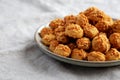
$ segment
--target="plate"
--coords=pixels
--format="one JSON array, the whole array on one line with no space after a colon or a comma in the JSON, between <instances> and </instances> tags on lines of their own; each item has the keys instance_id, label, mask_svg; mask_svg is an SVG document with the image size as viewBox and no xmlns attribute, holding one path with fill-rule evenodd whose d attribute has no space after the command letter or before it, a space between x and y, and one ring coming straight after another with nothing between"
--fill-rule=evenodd
<instances>
[{"instance_id":1,"label":"plate","mask_svg":"<svg viewBox=\"0 0 120 80\"><path fill-rule=\"evenodd\" d=\"M120 60L109 61L101 62L92 61L78 60L70 58L68 58L55 54L48 49L49 48L45 46L41 41L41 37L39 35L40 30L41 31L43 27L47 26L49 25L45 25L41 26L37 29L35 33L34 38L41 51L46 54L53 58L63 62L76 65L88 67L107 67L120 65Z\"/></svg>"}]
</instances>

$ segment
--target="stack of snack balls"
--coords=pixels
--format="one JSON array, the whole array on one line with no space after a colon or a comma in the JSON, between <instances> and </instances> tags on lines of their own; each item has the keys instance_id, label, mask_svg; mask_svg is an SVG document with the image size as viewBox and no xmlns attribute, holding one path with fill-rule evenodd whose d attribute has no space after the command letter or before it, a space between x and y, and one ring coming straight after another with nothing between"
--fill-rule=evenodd
<instances>
[{"instance_id":1,"label":"stack of snack balls","mask_svg":"<svg viewBox=\"0 0 120 80\"><path fill-rule=\"evenodd\" d=\"M91 7L80 13L77 15L68 15L63 18L64 19L58 18L53 20L49 23L49 27L44 27L39 33L43 43L47 46L48 46L50 51L51 51L55 54L61 55L62 56L71 58L79 60L96 61L102 61L119 60L120 58L120 51L119 53L120 47L120 20L113 20L110 16L106 14L102 11L95 7Z\"/></svg>"}]
</instances>

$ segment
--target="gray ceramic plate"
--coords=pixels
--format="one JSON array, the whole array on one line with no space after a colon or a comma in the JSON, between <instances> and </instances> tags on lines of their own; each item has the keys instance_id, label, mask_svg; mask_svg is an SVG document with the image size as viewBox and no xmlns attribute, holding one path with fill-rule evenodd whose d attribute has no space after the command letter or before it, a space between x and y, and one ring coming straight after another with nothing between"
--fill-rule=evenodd
<instances>
[{"instance_id":1,"label":"gray ceramic plate","mask_svg":"<svg viewBox=\"0 0 120 80\"><path fill-rule=\"evenodd\" d=\"M120 60L112 61L99 62L89 61L81 60L77 60L70 58L63 57L59 55L54 54L53 52L49 51L48 47L45 46L41 41L41 36L40 38L39 33L44 26L47 26L45 25L41 26L40 26L35 33L34 37L37 44L43 53L47 54L48 55L53 58L58 60L64 62L76 65L88 67L107 67L120 65Z\"/></svg>"}]
</instances>

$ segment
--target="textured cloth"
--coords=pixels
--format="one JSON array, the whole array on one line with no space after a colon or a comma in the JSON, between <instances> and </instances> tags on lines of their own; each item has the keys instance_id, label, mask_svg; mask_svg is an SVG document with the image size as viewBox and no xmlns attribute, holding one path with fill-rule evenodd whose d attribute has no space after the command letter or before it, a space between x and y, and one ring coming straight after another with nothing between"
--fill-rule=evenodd
<instances>
[{"instance_id":1,"label":"textured cloth","mask_svg":"<svg viewBox=\"0 0 120 80\"><path fill-rule=\"evenodd\" d=\"M120 17L119 12L120 14L120 0L0 0L0 80L120 80L120 66L115 67L103 68L89 68L72 65L60 62L48 56L40 51L34 40L34 34L36 29L40 26L47 23L51 20L58 17L62 17L69 14L77 14L81 11L82 11L91 6L95 6L106 12L109 15L115 18L119 18Z\"/></svg>"}]
</instances>

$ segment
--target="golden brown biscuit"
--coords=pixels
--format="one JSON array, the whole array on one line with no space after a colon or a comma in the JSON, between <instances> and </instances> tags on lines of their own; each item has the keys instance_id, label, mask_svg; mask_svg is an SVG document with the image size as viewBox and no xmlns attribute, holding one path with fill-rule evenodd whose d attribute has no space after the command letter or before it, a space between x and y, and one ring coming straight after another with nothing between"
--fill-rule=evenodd
<instances>
[{"instance_id":1,"label":"golden brown biscuit","mask_svg":"<svg viewBox=\"0 0 120 80\"><path fill-rule=\"evenodd\" d=\"M76 22L76 24L80 25L82 28L87 24L89 23L88 18L82 13L80 13L80 14L75 17L77 17Z\"/></svg>"},{"instance_id":2,"label":"golden brown biscuit","mask_svg":"<svg viewBox=\"0 0 120 80\"><path fill-rule=\"evenodd\" d=\"M64 19L66 25L73 23L75 23L77 18L75 17L77 16L71 15L67 15L69 16L65 16Z\"/></svg>"},{"instance_id":3,"label":"golden brown biscuit","mask_svg":"<svg viewBox=\"0 0 120 80\"><path fill-rule=\"evenodd\" d=\"M69 42L69 40L67 36L66 37L65 32L60 32L60 33L56 35L57 42L58 40L60 43L64 43L64 44Z\"/></svg>"},{"instance_id":4,"label":"golden brown biscuit","mask_svg":"<svg viewBox=\"0 0 120 80\"><path fill-rule=\"evenodd\" d=\"M120 33L115 33L111 34L109 38L110 42L114 48L119 49L120 49Z\"/></svg>"},{"instance_id":5,"label":"golden brown biscuit","mask_svg":"<svg viewBox=\"0 0 120 80\"><path fill-rule=\"evenodd\" d=\"M50 45L50 41L54 40L55 39L55 35L51 34L47 34L42 38L42 42L46 45Z\"/></svg>"},{"instance_id":6,"label":"golden brown biscuit","mask_svg":"<svg viewBox=\"0 0 120 80\"><path fill-rule=\"evenodd\" d=\"M96 51L105 52L107 52L110 48L110 44L108 39L105 33L100 33L100 34L93 38L92 43L92 49Z\"/></svg>"},{"instance_id":7,"label":"golden brown biscuit","mask_svg":"<svg viewBox=\"0 0 120 80\"><path fill-rule=\"evenodd\" d=\"M86 59L87 55L87 53L82 49L76 49L78 48L74 49L73 50L71 54L71 58L75 59L82 60Z\"/></svg>"},{"instance_id":8,"label":"golden brown biscuit","mask_svg":"<svg viewBox=\"0 0 120 80\"><path fill-rule=\"evenodd\" d=\"M113 60L119 60L120 58L120 52L115 48L111 48L106 54L106 60L110 60L108 61Z\"/></svg>"},{"instance_id":9,"label":"golden brown biscuit","mask_svg":"<svg viewBox=\"0 0 120 80\"><path fill-rule=\"evenodd\" d=\"M57 45L58 47L59 43L57 40L53 40L49 42L51 43L50 44L49 49L52 51L54 51Z\"/></svg>"},{"instance_id":10,"label":"golden brown biscuit","mask_svg":"<svg viewBox=\"0 0 120 80\"><path fill-rule=\"evenodd\" d=\"M90 24L86 24L88 25L84 26L83 31L84 29L85 36L91 38L91 39L95 37L99 32L96 27Z\"/></svg>"},{"instance_id":11,"label":"golden brown biscuit","mask_svg":"<svg viewBox=\"0 0 120 80\"><path fill-rule=\"evenodd\" d=\"M120 33L120 20L116 20L113 24L112 26L113 32L117 32Z\"/></svg>"},{"instance_id":12,"label":"golden brown biscuit","mask_svg":"<svg viewBox=\"0 0 120 80\"><path fill-rule=\"evenodd\" d=\"M71 54L71 50L70 49L67 45L60 44L55 48L54 53L62 56L67 57Z\"/></svg>"},{"instance_id":13,"label":"golden brown biscuit","mask_svg":"<svg viewBox=\"0 0 120 80\"><path fill-rule=\"evenodd\" d=\"M89 38L83 37L84 38L77 39L76 43L79 49L81 49L88 50L90 47L91 43Z\"/></svg>"},{"instance_id":14,"label":"golden brown biscuit","mask_svg":"<svg viewBox=\"0 0 120 80\"><path fill-rule=\"evenodd\" d=\"M49 25L52 29L56 29L58 26L62 26L66 23L63 22L65 21L59 18L52 20Z\"/></svg>"},{"instance_id":15,"label":"golden brown biscuit","mask_svg":"<svg viewBox=\"0 0 120 80\"><path fill-rule=\"evenodd\" d=\"M93 52L88 53L87 57L88 61L105 61L105 55L102 53L97 51L93 51Z\"/></svg>"},{"instance_id":16,"label":"golden brown biscuit","mask_svg":"<svg viewBox=\"0 0 120 80\"><path fill-rule=\"evenodd\" d=\"M101 21L97 21L99 22L94 26L101 32L104 32L108 30L109 29L111 25L108 21L102 20Z\"/></svg>"},{"instance_id":17,"label":"golden brown biscuit","mask_svg":"<svg viewBox=\"0 0 120 80\"><path fill-rule=\"evenodd\" d=\"M40 32L40 36L43 37L47 34L52 34L53 33L52 29L48 27L44 27Z\"/></svg>"},{"instance_id":18,"label":"golden brown biscuit","mask_svg":"<svg viewBox=\"0 0 120 80\"><path fill-rule=\"evenodd\" d=\"M83 31L81 27L79 25L75 24L70 24L66 27L65 32L65 34L70 37L75 38L81 38L83 35Z\"/></svg>"},{"instance_id":19,"label":"golden brown biscuit","mask_svg":"<svg viewBox=\"0 0 120 80\"><path fill-rule=\"evenodd\" d=\"M101 20L106 16L104 12L95 7L92 7L88 8L88 9L84 11L85 17L86 15L88 19L92 21L97 22Z\"/></svg>"}]
</instances>

